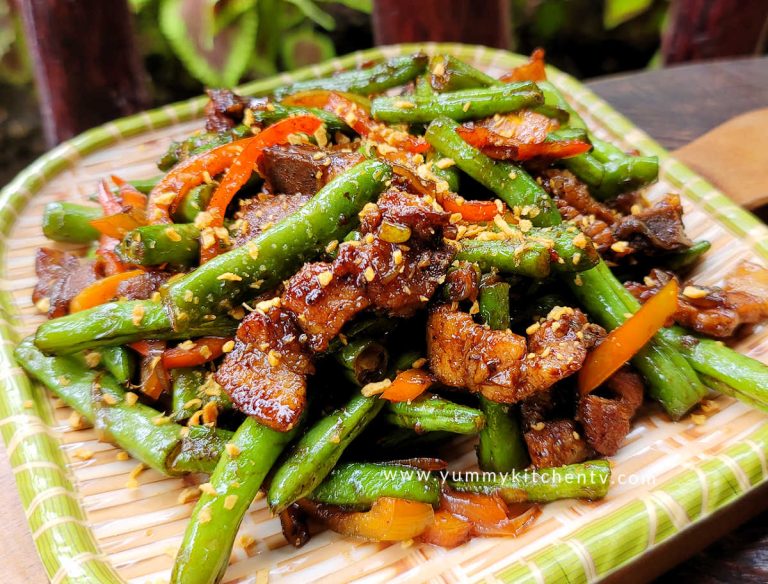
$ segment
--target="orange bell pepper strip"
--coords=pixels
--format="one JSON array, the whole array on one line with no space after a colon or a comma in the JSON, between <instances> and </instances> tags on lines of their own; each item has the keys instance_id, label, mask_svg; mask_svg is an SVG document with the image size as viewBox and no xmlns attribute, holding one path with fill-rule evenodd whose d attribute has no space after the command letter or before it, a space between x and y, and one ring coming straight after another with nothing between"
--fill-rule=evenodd
<instances>
[{"instance_id":1,"label":"orange bell pepper strip","mask_svg":"<svg viewBox=\"0 0 768 584\"><path fill-rule=\"evenodd\" d=\"M530 507L521 507L519 514L512 513L506 503L497 494L490 495L444 490L441 497L441 510L446 510L455 516L468 522L471 526L471 534L476 535L503 536L516 536L536 519L540 513L539 507L535 505Z\"/></svg>"},{"instance_id":2,"label":"orange bell pepper strip","mask_svg":"<svg viewBox=\"0 0 768 584\"><path fill-rule=\"evenodd\" d=\"M222 145L188 158L178 164L153 188L148 197L147 204L147 217L150 224L167 223L172 223L171 216L189 190L203 183L206 171L211 177L226 171L243 150L254 138L247 138Z\"/></svg>"},{"instance_id":3,"label":"orange bell pepper strip","mask_svg":"<svg viewBox=\"0 0 768 584\"><path fill-rule=\"evenodd\" d=\"M540 48L536 48L533 52L529 60L529 62L515 68L509 73L499 79L504 82L531 81L542 81L547 79L545 67L545 51Z\"/></svg>"},{"instance_id":4,"label":"orange bell pepper strip","mask_svg":"<svg viewBox=\"0 0 768 584\"><path fill-rule=\"evenodd\" d=\"M140 369L140 384L138 390L153 399L157 399L165 392L169 389L171 385L169 375L162 362L161 356L165 350L166 346L166 342L161 340L145 340L130 344L133 347L138 345L141 349L142 358Z\"/></svg>"},{"instance_id":5,"label":"orange bell pepper strip","mask_svg":"<svg viewBox=\"0 0 768 584\"><path fill-rule=\"evenodd\" d=\"M664 326L668 319L677 310L679 286L676 280L670 280L632 316L608 335L587 357L582 368L579 372L578 383L580 394L585 396L598 387L637 353Z\"/></svg>"},{"instance_id":6,"label":"orange bell pepper strip","mask_svg":"<svg viewBox=\"0 0 768 584\"><path fill-rule=\"evenodd\" d=\"M162 353L162 361L163 365L166 369L170 369L186 367L194 367L216 359L224 353L224 346L231 339L215 337L204 337L195 340L192 347L183 347L179 345L173 348L167 349Z\"/></svg>"},{"instance_id":7,"label":"orange bell pepper strip","mask_svg":"<svg viewBox=\"0 0 768 584\"><path fill-rule=\"evenodd\" d=\"M380 396L383 399L394 402L411 401L420 395L430 387L434 382L434 378L427 372L421 369L412 368L401 372L397 375L392 383Z\"/></svg>"},{"instance_id":8,"label":"orange bell pepper strip","mask_svg":"<svg viewBox=\"0 0 768 584\"><path fill-rule=\"evenodd\" d=\"M452 548L462 544L470 539L472 531L472 525L467 521L456 516L445 510L437 510L434 515L434 522L417 538L422 542L431 544L446 548Z\"/></svg>"},{"instance_id":9,"label":"orange bell pepper strip","mask_svg":"<svg viewBox=\"0 0 768 584\"><path fill-rule=\"evenodd\" d=\"M141 217L133 213L133 208L128 212L121 212L116 214L104 216L90 221L90 224L98 230L102 234L114 239L121 239L129 232L145 224Z\"/></svg>"},{"instance_id":10,"label":"orange bell pepper strip","mask_svg":"<svg viewBox=\"0 0 768 584\"><path fill-rule=\"evenodd\" d=\"M148 356L152 348L154 341L140 340L128 344L128 346L144 357Z\"/></svg>"},{"instance_id":11,"label":"orange bell pepper strip","mask_svg":"<svg viewBox=\"0 0 768 584\"><path fill-rule=\"evenodd\" d=\"M345 512L325 510L318 514L326 523L333 530L344 535L358 537L375 541L407 541L419 535L434 522L434 512L432 506L426 503L387 497L383 497L376 500L368 512Z\"/></svg>"},{"instance_id":12,"label":"orange bell pepper strip","mask_svg":"<svg viewBox=\"0 0 768 584\"><path fill-rule=\"evenodd\" d=\"M324 123L313 115L301 115L284 119L270 126L251 139L242 151L234 160L213 195L206 210L211 214L210 227L222 227L227 207L237 192L249 179L265 148L278 144L285 143L290 135L298 133L314 134ZM218 255L219 246L214 236L214 245L201 246L201 264Z\"/></svg>"},{"instance_id":13,"label":"orange bell pepper strip","mask_svg":"<svg viewBox=\"0 0 768 584\"><path fill-rule=\"evenodd\" d=\"M413 153L425 153L430 147L423 137L411 135L405 131L393 129L386 125L374 120L362 105L336 92L326 91L311 91L290 96L283 100L284 104L319 108L339 116L358 134L375 142L384 142L396 148Z\"/></svg>"},{"instance_id":14,"label":"orange bell pepper strip","mask_svg":"<svg viewBox=\"0 0 768 584\"><path fill-rule=\"evenodd\" d=\"M147 196L132 185L116 175L111 175L112 180L118 188L120 197L124 205L126 205L138 209L145 209L147 202Z\"/></svg>"},{"instance_id":15,"label":"orange bell pepper strip","mask_svg":"<svg viewBox=\"0 0 768 584\"><path fill-rule=\"evenodd\" d=\"M96 281L79 292L70 302L70 313L77 312L103 304L116 297L119 284L124 281L138 276L144 274L144 270L133 270L125 272L118 273Z\"/></svg>"}]
</instances>

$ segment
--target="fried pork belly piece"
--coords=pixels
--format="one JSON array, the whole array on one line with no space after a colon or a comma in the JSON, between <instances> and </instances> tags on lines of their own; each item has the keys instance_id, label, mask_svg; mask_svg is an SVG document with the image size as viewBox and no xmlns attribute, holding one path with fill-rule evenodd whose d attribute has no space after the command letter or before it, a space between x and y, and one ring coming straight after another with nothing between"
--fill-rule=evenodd
<instances>
[{"instance_id":1,"label":"fried pork belly piece","mask_svg":"<svg viewBox=\"0 0 768 584\"><path fill-rule=\"evenodd\" d=\"M235 245L239 246L259 236L267 229L294 213L310 199L310 195L281 195L259 194L252 198L244 201L236 217L237 221L235 230L234 241Z\"/></svg>"},{"instance_id":2,"label":"fried pork belly piece","mask_svg":"<svg viewBox=\"0 0 768 584\"><path fill-rule=\"evenodd\" d=\"M533 332L529 332L528 345L528 354L523 365L525 383L536 391L547 388L578 371L582 366L588 352L606 333L599 325L589 323L582 311L568 307L555 307Z\"/></svg>"},{"instance_id":3,"label":"fried pork belly piece","mask_svg":"<svg viewBox=\"0 0 768 584\"><path fill-rule=\"evenodd\" d=\"M314 372L310 355L299 340L300 331L291 312L272 306L263 311L257 310L249 314L242 322L238 330L234 349L226 355L215 375L215 379L229 395L238 410L257 419L268 427L281 431L287 431L297 423L306 403L306 376Z\"/></svg>"},{"instance_id":4,"label":"fried pork belly piece","mask_svg":"<svg viewBox=\"0 0 768 584\"><path fill-rule=\"evenodd\" d=\"M599 454L609 456L615 454L631 428L631 419L642 403L644 386L641 377L629 367L625 366L612 375L598 391L611 395L607 397L592 393L581 398L578 407L578 418L582 425L588 444Z\"/></svg>"},{"instance_id":5,"label":"fried pork belly piece","mask_svg":"<svg viewBox=\"0 0 768 584\"><path fill-rule=\"evenodd\" d=\"M683 211L679 196L669 194L649 207L641 209L636 213L622 217L613 227L613 235L619 241L626 241L632 249L639 252L650 253L657 251L677 251L689 248L693 243L688 237L685 232L682 220Z\"/></svg>"},{"instance_id":6,"label":"fried pork belly piece","mask_svg":"<svg viewBox=\"0 0 768 584\"><path fill-rule=\"evenodd\" d=\"M72 299L87 286L95 282L99 277L95 262L91 261L81 262L77 256L71 253L49 248L41 248L36 251L35 264L35 269L38 281L32 295L33 302L42 309L48 306L47 311L49 318L54 318L65 315L69 312L69 305Z\"/></svg>"},{"instance_id":7,"label":"fried pork belly piece","mask_svg":"<svg viewBox=\"0 0 768 584\"><path fill-rule=\"evenodd\" d=\"M533 389L522 382L522 363L527 351L525 338L508 331L494 330L475 323L469 314L452 310L444 305L431 311L428 322L427 349L431 371L441 383L455 387L464 387L473 392L480 392L490 399L507 403L513 403L531 394Z\"/></svg>"},{"instance_id":8,"label":"fried pork belly piece","mask_svg":"<svg viewBox=\"0 0 768 584\"><path fill-rule=\"evenodd\" d=\"M728 275L722 287L701 286L691 282L687 282L678 298L678 306L672 319L681 325L706 335L721 338L733 336L740 325L759 323L768 318L768 270L745 261ZM643 282L628 282L624 285L639 301L645 302L676 275L669 272L655 268Z\"/></svg>"},{"instance_id":9,"label":"fried pork belly piece","mask_svg":"<svg viewBox=\"0 0 768 584\"><path fill-rule=\"evenodd\" d=\"M209 89L207 93L209 97L209 102L205 105L206 130L210 132L220 132L228 130L243 122L245 109L261 102L267 103L264 99L259 100L240 96L230 90L224 89Z\"/></svg>"},{"instance_id":10,"label":"fried pork belly piece","mask_svg":"<svg viewBox=\"0 0 768 584\"><path fill-rule=\"evenodd\" d=\"M308 338L307 344L312 350L317 352L325 350L330 342L341 330L344 325L358 313L372 304L365 293L365 286L360 284L356 274L340 276L335 274L335 263L316 262L307 264L295 275L290 279L281 298L283 307L296 315L299 325Z\"/></svg>"},{"instance_id":11,"label":"fried pork belly piece","mask_svg":"<svg viewBox=\"0 0 768 584\"><path fill-rule=\"evenodd\" d=\"M550 169L542 173L543 180L542 185L554 199L564 219L576 225L591 238L601 254L616 259L635 253L655 254L686 249L694 243L686 236L682 220L683 212L679 197L669 194L652 205L644 205L641 198L625 196L616 202L617 208L626 208L626 202L631 200L632 214L623 215L616 210L596 200L590 195L588 187L567 170Z\"/></svg>"},{"instance_id":12,"label":"fried pork belly piece","mask_svg":"<svg viewBox=\"0 0 768 584\"><path fill-rule=\"evenodd\" d=\"M530 430L524 433L524 437L533 466L538 468L555 467L582 462L592 456L592 450L578 432L576 423L572 420L556 420L558 421L540 422L532 426Z\"/></svg>"},{"instance_id":13,"label":"fried pork belly piece","mask_svg":"<svg viewBox=\"0 0 768 584\"><path fill-rule=\"evenodd\" d=\"M451 302L460 302L466 300L473 302L478 298L479 292L480 274L475 264L466 262L446 274L445 287L447 292L448 298Z\"/></svg>"},{"instance_id":14,"label":"fried pork belly piece","mask_svg":"<svg viewBox=\"0 0 768 584\"><path fill-rule=\"evenodd\" d=\"M118 286L116 295L120 298L125 298L131 300L142 300L151 298L172 275L171 273L159 271L148 271L140 275L123 281Z\"/></svg>"},{"instance_id":15,"label":"fried pork belly piece","mask_svg":"<svg viewBox=\"0 0 768 584\"><path fill-rule=\"evenodd\" d=\"M528 340L509 331L496 331L475 323L470 315L444 306L433 310L429 316L427 344L431 370L442 383L455 387L464 387L474 392L480 392L489 399L503 403L514 403L546 389L580 369L588 351L605 332L598 326L588 323L584 314L577 310L560 307L553 309L545 320L537 325Z\"/></svg>"},{"instance_id":16,"label":"fried pork belly piece","mask_svg":"<svg viewBox=\"0 0 768 584\"><path fill-rule=\"evenodd\" d=\"M330 151L321 149L312 145L289 145L272 146L265 149L258 165L259 173L265 178L268 190L273 193L313 195L332 179L364 160L364 156L356 152Z\"/></svg>"}]
</instances>

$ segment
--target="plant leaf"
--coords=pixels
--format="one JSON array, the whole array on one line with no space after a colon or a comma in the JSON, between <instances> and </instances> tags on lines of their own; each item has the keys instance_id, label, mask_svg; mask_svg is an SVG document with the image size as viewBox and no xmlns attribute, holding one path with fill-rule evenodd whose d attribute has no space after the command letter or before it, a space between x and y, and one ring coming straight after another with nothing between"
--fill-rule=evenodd
<instances>
[{"instance_id":1,"label":"plant leaf","mask_svg":"<svg viewBox=\"0 0 768 584\"><path fill-rule=\"evenodd\" d=\"M648 9L653 4L653 0L605 0L603 16L604 25L606 29L612 29L637 16Z\"/></svg>"},{"instance_id":2,"label":"plant leaf","mask_svg":"<svg viewBox=\"0 0 768 584\"><path fill-rule=\"evenodd\" d=\"M331 3L340 4L348 7L355 10L368 14L372 14L372 0L316 0L323 3Z\"/></svg>"},{"instance_id":3,"label":"plant leaf","mask_svg":"<svg viewBox=\"0 0 768 584\"><path fill-rule=\"evenodd\" d=\"M237 20L216 34L211 34L210 21L207 16L210 5L209 0L160 0L159 27L173 50L190 74L208 86L235 86L248 67L256 42L258 19L258 12L254 9L244 12Z\"/></svg>"},{"instance_id":4,"label":"plant leaf","mask_svg":"<svg viewBox=\"0 0 768 584\"><path fill-rule=\"evenodd\" d=\"M312 0L284 0L287 2L297 7L306 17L314 22L319 26L327 30L333 30L335 27L335 22L332 16L331 16L318 7Z\"/></svg>"},{"instance_id":5,"label":"plant leaf","mask_svg":"<svg viewBox=\"0 0 768 584\"><path fill-rule=\"evenodd\" d=\"M315 31L308 26L297 30L286 33L281 46L281 56L284 67L288 70L294 69L324 61L335 56L335 49L332 40L324 33Z\"/></svg>"}]
</instances>

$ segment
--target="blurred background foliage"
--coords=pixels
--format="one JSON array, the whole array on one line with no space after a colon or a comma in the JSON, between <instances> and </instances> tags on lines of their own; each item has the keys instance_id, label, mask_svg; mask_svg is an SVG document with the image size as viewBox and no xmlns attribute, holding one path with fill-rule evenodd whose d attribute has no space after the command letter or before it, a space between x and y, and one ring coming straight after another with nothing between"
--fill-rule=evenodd
<instances>
[{"instance_id":1,"label":"blurred background foliage","mask_svg":"<svg viewBox=\"0 0 768 584\"><path fill-rule=\"evenodd\" d=\"M153 105L160 105L200 94L205 86L228 86L306 65L374 45L371 21L372 0L128 0L134 16L134 26L147 74ZM654 62L670 0L512 0L512 26L515 50L526 54L539 45L546 49L549 62L581 78L643 68ZM45 150L20 15L13 0L0 0L0 185L4 184L22 167Z\"/></svg>"},{"instance_id":2,"label":"blurred background foliage","mask_svg":"<svg viewBox=\"0 0 768 584\"><path fill-rule=\"evenodd\" d=\"M159 104L200 93L203 86L227 86L322 61L335 55L372 46L371 0L130 0L147 72L151 78L154 103ZM581 78L646 67L657 53L669 0L513 0L513 29L516 50L527 53L537 46L545 46L550 62ZM20 20L11 0L0 0L0 83L16 85L30 85L31 77Z\"/></svg>"}]
</instances>

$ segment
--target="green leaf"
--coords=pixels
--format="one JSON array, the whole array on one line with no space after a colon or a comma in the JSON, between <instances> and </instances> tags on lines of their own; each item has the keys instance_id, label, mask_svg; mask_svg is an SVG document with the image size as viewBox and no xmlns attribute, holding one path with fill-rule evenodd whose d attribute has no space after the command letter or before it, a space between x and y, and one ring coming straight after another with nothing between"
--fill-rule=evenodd
<instances>
[{"instance_id":1,"label":"green leaf","mask_svg":"<svg viewBox=\"0 0 768 584\"><path fill-rule=\"evenodd\" d=\"M307 27L285 34L281 49L281 58L286 70L294 69L324 61L335 56L334 44L327 35Z\"/></svg>"},{"instance_id":2,"label":"green leaf","mask_svg":"<svg viewBox=\"0 0 768 584\"><path fill-rule=\"evenodd\" d=\"M653 4L653 0L605 0L603 16L604 25L606 29L612 29L637 16L647 10Z\"/></svg>"},{"instance_id":3,"label":"green leaf","mask_svg":"<svg viewBox=\"0 0 768 584\"><path fill-rule=\"evenodd\" d=\"M335 27L335 22L333 18L321 9L311 0L287 0L285 1L297 7L306 17L314 22L319 26L327 30L333 30Z\"/></svg>"},{"instance_id":4,"label":"green leaf","mask_svg":"<svg viewBox=\"0 0 768 584\"><path fill-rule=\"evenodd\" d=\"M129 4L131 9L134 13L138 13L142 11L148 4L152 2L152 0L129 0Z\"/></svg>"},{"instance_id":5,"label":"green leaf","mask_svg":"<svg viewBox=\"0 0 768 584\"><path fill-rule=\"evenodd\" d=\"M210 37L210 44L206 42L209 31L207 16L209 5L207 0L160 0L159 22L160 30L189 73L208 86L230 87L236 85L248 66L255 46L258 21L258 14L256 10L251 10L242 14L238 20L216 34Z\"/></svg>"},{"instance_id":6,"label":"green leaf","mask_svg":"<svg viewBox=\"0 0 768 584\"><path fill-rule=\"evenodd\" d=\"M368 14L372 14L372 0L318 0L319 2L328 3L334 3L343 5L355 10Z\"/></svg>"}]
</instances>

